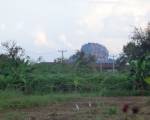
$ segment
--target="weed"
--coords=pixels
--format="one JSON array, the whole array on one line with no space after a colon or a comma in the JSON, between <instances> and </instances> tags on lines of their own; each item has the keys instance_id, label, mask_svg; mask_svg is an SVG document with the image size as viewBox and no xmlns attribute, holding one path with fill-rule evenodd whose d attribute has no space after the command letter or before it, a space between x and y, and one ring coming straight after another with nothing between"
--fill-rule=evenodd
<instances>
[{"instance_id":1,"label":"weed","mask_svg":"<svg viewBox=\"0 0 150 120\"><path fill-rule=\"evenodd\" d=\"M113 116L111 115L116 115L118 111L116 106L112 106L110 107L105 109L103 113L106 115Z\"/></svg>"}]
</instances>

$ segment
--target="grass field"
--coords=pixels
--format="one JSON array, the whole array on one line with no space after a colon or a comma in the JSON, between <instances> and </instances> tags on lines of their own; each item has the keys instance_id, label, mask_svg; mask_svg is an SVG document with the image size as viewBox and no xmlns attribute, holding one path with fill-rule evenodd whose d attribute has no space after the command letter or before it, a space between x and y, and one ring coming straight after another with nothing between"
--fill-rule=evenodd
<instances>
[{"instance_id":1,"label":"grass field","mask_svg":"<svg viewBox=\"0 0 150 120\"><path fill-rule=\"evenodd\" d=\"M69 94L63 94L61 93L45 95L33 95L27 96L22 94L18 92L10 92L6 91L4 92L0 92L0 120L149 120L150 116L150 97L99 97L95 95L97 94L79 94L75 93ZM122 108L124 104L128 104L129 106L129 112L126 114L122 112ZM136 106L139 110L139 113L135 114L132 114L132 108Z\"/></svg>"},{"instance_id":2,"label":"grass field","mask_svg":"<svg viewBox=\"0 0 150 120\"><path fill-rule=\"evenodd\" d=\"M71 93L69 94L57 93L52 93L44 95L25 95L20 92L13 91L9 92L11 91L1 91L0 94L0 110L15 109L29 108L34 107L44 106L49 104L50 103L54 103L67 101L77 98L78 98L82 95L75 93L71 94Z\"/></svg>"}]
</instances>

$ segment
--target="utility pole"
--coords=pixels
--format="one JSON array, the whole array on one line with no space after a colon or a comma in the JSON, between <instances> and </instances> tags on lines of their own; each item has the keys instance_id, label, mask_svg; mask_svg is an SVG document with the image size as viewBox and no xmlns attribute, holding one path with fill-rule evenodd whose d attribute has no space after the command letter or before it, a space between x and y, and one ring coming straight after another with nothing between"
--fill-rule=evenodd
<instances>
[{"instance_id":1,"label":"utility pole","mask_svg":"<svg viewBox=\"0 0 150 120\"><path fill-rule=\"evenodd\" d=\"M61 58L61 63L63 63L64 57L64 53L68 51L66 50L58 50L58 52L60 52L62 57Z\"/></svg>"},{"instance_id":2,"label":"utility pole","mask_svg":"<svg viewBox=\"0 0 150 120\"><path fill-rule=\"evenodd\" d=\"M115 70L115 63L114 58L115 56L113 54L113 73Z\"/></svg>"},{"instance_id":3,"label":"utility pole","mask_svg":"<svg viewBox=\"0 0 150 120\"><path fill-rule=\"evenodd\" d=\"M115 71L115 57L117 56L113 55L112 54L113 62L113 66L112 67L114 73Z\"/></svg>"}]
</instances>

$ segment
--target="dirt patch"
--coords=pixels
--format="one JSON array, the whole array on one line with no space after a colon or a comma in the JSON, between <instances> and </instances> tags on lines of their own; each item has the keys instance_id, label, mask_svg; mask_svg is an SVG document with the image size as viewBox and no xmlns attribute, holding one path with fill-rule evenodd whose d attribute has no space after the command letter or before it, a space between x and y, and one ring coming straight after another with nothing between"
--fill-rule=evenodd
<instances>
[{"instance_id":1,"label":"dirt patch","mask_svg":"<svg viewBox=\"0 0 150 120\"><path fill-rule=\"evenodd\" d=\"M125 120L125 117L128 117L128 119L137 120L148 120L150 117L150 97L99 97L85 98L84 96L84 98L76 100L71 101L66 103L65 102L61 103L50 104L44 107L39 107L27 109L15 110L1 111L0 114L0 120L18 120L22 119L27 120ZM8 113L16 114L17 113L22 113L24 114L24 118L11 119L7 118L9 116ZM124 104L128 104L129 106L129 110L127 114L122 113L122 108ZM139 111L137 114L132 114L132 109L134 106L138 107ZM22 114L19 115L22 116Z\"/></svg>"}]
</instances>

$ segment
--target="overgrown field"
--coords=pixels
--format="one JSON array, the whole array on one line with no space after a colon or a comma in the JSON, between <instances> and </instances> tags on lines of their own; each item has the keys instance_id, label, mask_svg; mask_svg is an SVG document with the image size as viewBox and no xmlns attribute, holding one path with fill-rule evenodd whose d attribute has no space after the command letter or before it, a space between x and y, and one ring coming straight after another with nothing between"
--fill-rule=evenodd
<instances>
[{"instance_id":1,"label":"overgrown field","mask_svg":"<svg viewBox=\"0 0 150 120\"><path fill-rule=\"evenodd\" d=\"M36 64L30 65L27 69L27 72L23 73L18 73L16 78L13 77L12 74L6 76L0 75L0 88L2 91L5 90L15 90L23 92L25 94L46 94L50 93L59 92L72 93L70 92L89 93L98 93L102 95L140 95L140 93L135 89L134 88L134 79L130 78L127 72L123 73L124 72L114 72L114 74L111 70L110 72L106 71L102 72L96 71L87 71L84 69L79 69L78 71L74 70L74 66L70 65L57 63L58 64L39 63L41 64ZM28 73L28 69L33 69L31 70L33 71L29 72Z\"/></svg>"},{"instance_id":2,"label":"overgrown field","mask_svg":"<svg viewBox=\"0 0 150 120\"><path fill-rule=\"evenodd\" d=\"M78 96L78 99L71 95L66 95L68 96L75 99L69 99L64 96L61 97L66 99L57 101L60 98L57 96L58 97L52 95L52 101L51 100L51 98L49 98L50 103L48 105L41 107L31 107L24 109L11 109L1 112L0 113L0 120L148 120L150 117L150 110L149 112L150 106L150 98L148 97L92 97L94 96L84 97ZM130 106L129 107L126 113L123 111L123 107L126 105ZM134 113L134 109L138 111ZM55 99L56 101L53 101Z\"/></svg>"},{"instance_id":3,"label":"overgrown field","mask_svg":"<svg viewBox=\"0 0 150 120\"><path fill-rule=\"evenodd\" d=\"M83 97L91 97L102 96L101 93L101 92L82 93L77 92L67 93L56 93L42 94L44 95L40 94L25 95L24 93L16 91L0 91L0 110L2 111L10 109L19 109L30 108L35 107L46 106L50 103L54 103L65 102L75 99L79 99ZM133 92L129 93L127 93L131 91L124 91L119 92L114 91L108 94L104 95L107 96L118 96L120 93L120 96L127 96L134 94ZM125 94L124 92L126 92L126 93L126 95Z\"/></svg>"}]
</instances>

